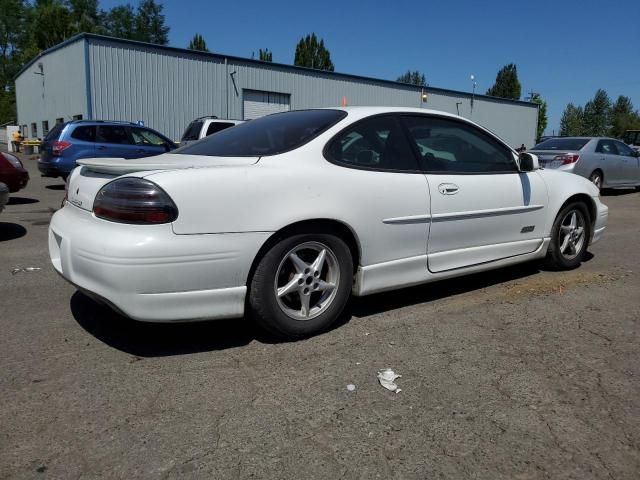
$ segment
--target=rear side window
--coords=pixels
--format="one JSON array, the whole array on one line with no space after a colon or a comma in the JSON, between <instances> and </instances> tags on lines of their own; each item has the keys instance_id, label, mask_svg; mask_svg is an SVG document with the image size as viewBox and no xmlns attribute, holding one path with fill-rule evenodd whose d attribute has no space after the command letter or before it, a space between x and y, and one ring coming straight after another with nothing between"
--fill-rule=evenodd
<instances>
[{"instance_id":1,"label":"rear side window","mask_svg":"<svg viewBox=\"0 0 640 480\"><path fill-rule=\"evenodd\" d=\"M625 156L632 156L634 152L633 151L632 149L623 143L616 140L615 145L619 154Z\"/></svg>"},{"instance_id":2,"label":"rear side window","mask_svg":"<svg viewBox=\"0 0 640 480\"><path fill-rule=\"evenodd\" d=\"M72 138L88 142L95 142L96 136L96 126L77 126L71 134Z\"/></svg>"},{"instance_id":3,"label":"rear side window","mask_svg":"<svg viewBox=\"0 0 640 480\"><path fill-rule=\"evenodd\" d=\"M225 129L233 126L235 124L229 123L215 122L211 122L207 129L206 134L206 136L208 136Z\"/></svg>"},{"instance_id":4,"label":"rear side window","mask_svg":"<svg viewBox=\"0 0 640 480\"><path fill-rule=\"evenodd\" d=\"M580 150L588 143L590 139L586 138L555 138L547 140L536 145L532 150Z\"/></svg>"},{"instance_id":5,"label":"rear side window","mask_svg":"<svg viewBox=\"0 0 640 480\"><path fill-rule=\"evenodd\" d=\"M99 125L97 128L96 142L100 143L123 144L130 144L132 143L130 139L125 126L103 125Z\"/></svg>"},{"instance_id":6,"label":"rear side window","mask_svg":"<svg viewBox=\"0 0 640 480\"><path fill-rule=\"evenodd\" d=\"M343 131L332 140L325 152L325 156L332 162L352 167L388 171L411 171L415 172L419 170L414 154L398 121L395 116L388 115L375 117L361 121Z\"/></svg>"},{"instance_id":7,"label":"rear side window","mask_svg":"<svg viewBox=\"0 0 640 480\"><path fill-rule=\"evenodd\" d=\"M411 139L420 156L421 169L428 172L465 173L509 173L518 171L513 154L510 149L477 127L463 122L442 118L426 116L403 116L402 120L407 128Z\"/></svg>"},{"instance_id":8,"label":"rear side window","mask_svg":"<svg viewBox=\"0 0 640 480\"><path fill-rule=\"evenodd\" d=\"M240 156L267 156L282 153L296 148L308 142L338 122L346 116L346 111L328 110L302 110L273 114L223 130L196 143L179 148L173 153L184 154L229 157Z\"/></svg>"},{"instance_id":9,"label":"rear side window","mask_svg":"<svg viewBox=\"0 0 640 480\"><path fill-rule=\"evenodd\" d=\"M47 135L44 140L47 141L58 139L62 131L67 124L65 123L56 123L56 125L51 129Z\"/></svg>"},{"instance_id":10,"label":"rear side window","mask_svg":"<svg viewBox=\"0 0 640 480\"><path fill-rule=\"evenodd\" d=\"M182 137L181 141L187 141L198 140L203 125L203 121L198 120L190 123Z\"/></svg>"}]
</instances>

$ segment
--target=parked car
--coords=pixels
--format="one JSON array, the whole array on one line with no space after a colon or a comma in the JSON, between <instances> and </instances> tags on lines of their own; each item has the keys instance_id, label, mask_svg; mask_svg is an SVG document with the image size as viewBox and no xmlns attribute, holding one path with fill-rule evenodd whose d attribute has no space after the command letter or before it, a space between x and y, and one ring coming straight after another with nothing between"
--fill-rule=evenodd
<instances>
[{"instance_id":1,"label":"parked car","mask_svg":"<svg viewBox=\"0 0 640 480\"><path fill-rule=\"evenodd\" d=\"M633 187L640 186L640 165L639 154L621 141L609 138L595 137L565 137L547 140L535 146L530 152L537 155L541 166L548 169L556 169L577 174L591 180L598 188L623 187Z\"/></svg>"},{"instance_id":2,"label":"parked car","mask_svg":"<svg viewBox=\"0 0 640 480\"><path fill-rule=\"evenodd\" d=\"M29 174L19 158L9 153L0 152L0 182L6 185L10 193L15 193L27 186L29 179Z\"/></svg>"},{"instance_id":3,"label":"parked car","mask_svg":"<svg viewBox=\"0 0 640 480\"><path fill-rule=\"evenodd\" d=\"M9 199L9 189L6 185L6 184L0 182L0 213L2 212Z\"/></svg>"},{"instance_id":4,"label":"parked car","mask_svg":"<svg viewBox=\"0 0 640 480\"><path fill-rule=\"evenodd\" d=\"M308 336L328 328L339 316L351 294L361 296L542 258L558 269L575 268L581 263L589 244L601 239L609 211L600 201L598 189L584 178L547 169L539 170L536 155L518 154L487 130L463 118L436 110L379 107L349 107L281 112L248 122L161 156L133 161L82 160L70 177L67 202L52 218L49 233L50 258L58 273L80 289L137 321L167 322L240 317L246 312L269 330L288 337Z\"/></svg>"},{"instance_id":5,"label":"parked car","mask_svg":"<svg viewBox=\"0 0 640 480\"><path fill-rule=\"evenodd\" d=\"M180 144L181 147L198 140L218 132L245 122L241 120L233 120L219 119L215 116L205 116L193 120L187 127L181 139Z\"/></svg>"},{"instance_id":6,"label":"parked car","mask_svg":"<svg viewBox=\"0 0 640 480\"><path fill-rule=\"evenodd\" d=\"M42 175L48 177L61 177L65 179L76 166L76 162L80 159L100 157L105 158L118 158L131 159L162 154L177 148L173 142L155 130L132 123L126 122L76 120L57 125L49 132L41 144L41 156L38 162L38 168Z\"/></svg>"},{"instance_id":7,"label":"parked car","mask_svg":"<svg viewBox=\"0 0 640 480\"><path fill-rule=\"evenodd\" d=\"M640 151L640 130L626 130L623 136L623 141L635 150Z\"/></svg>"}]
</instances>

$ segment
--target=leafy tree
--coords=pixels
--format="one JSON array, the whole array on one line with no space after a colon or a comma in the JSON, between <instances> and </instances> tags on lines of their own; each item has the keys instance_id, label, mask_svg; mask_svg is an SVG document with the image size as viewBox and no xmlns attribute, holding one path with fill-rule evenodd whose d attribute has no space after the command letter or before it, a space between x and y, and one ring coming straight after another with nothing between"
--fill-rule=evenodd
<instances>
[{"instance_id":1,"label":"leafy tree","mask_svg":"<svg viewBox=\"0 0 640 480\"><path fill-rule=\"evenodd\" d=\"M98 0L68 0L68 7L71 13L71 19L73 34L85 32L90 33L104 33L101 15L98 9Z\"/></svg>"},{"instance_id":2,"label":"leafy tree","mask_svg":"<svg viewBox=\"0 0 640 480\"><path fill-rule=\"evenodd\" d=\"M44 50L60 43L70 37L75 33L71 11L67 7L61 0L36 0L31 13L29 21L32 40L37 49Z\"/></svg>"},{"instance_id":3,"label":"leafy tree","mask_svg":"<svg viewBox=\"0 0 640 480\"><path fill-rule=\"evenodd\" d=\"M135 22L135 39L141 41L163 45L168 45L168 40L169 28L165 24L165 17L162 12L163 6L155 2L155 0L141 0L138 7Z\"/></svg>"},{"instance_id":4,"label":"leafy tree","mask_svg":"<svg viewBox=\"0 0 640 480\"><path fill-rule=\"evenodd\" d=\"M407 72L397 78L397 82L410 84L425 87L427 86L426 78L424 74L417 70L413 71L407 70Z\"/></svg>"},{"instance_id":5,"label":"leafy tree","mask_svg":"<svg viewBox=\"0 0 640 480\"><path fill-rule=\"evenodd\" d=\"M533 94L531 101L539 105L538 112L537 135L537 140L543 135L548 123L547 110L547 105L546 101L542 100L539 94Z\"/></svg>"},{"instance_id":6,"label":"leafy tree","mask_svg":"<svg viewBox=\"0 0 640 480\"><path fill-rule=\"evenodd\" d=\"M609 134L611 137L621 138L626 130L635 129L640 129L640 116L637 111L634 111L633 105L629 97L623 96L622 95L618 97L611 110L611 128Z\"/></svg>"},{"instance_id":7,"label":"leafy tree","mask_svg":"<svg viewBox=\"0 0 640 480\"><path fill-rule=\"evenodd\" d=\"M582 107L578 106L576 107L573 103L569 103L565 108L560 121L560 136L579 136L584 135L584 125L583 127L584 113Z\"/></svg>"},{"instance_id":8,"label":"leafy tree","mask_svg":"<svg viewBox=\"0 0 640 480\"><path fill-rule=\"evenodd\" d=\"M204 39L201 34L197 33L196 33L190 42L188 48L192 50L196 50L200 51L209 52L209 50L206 45L206 43Z\"/></svg>"},{"instance_id":9,"label":"leafy tree","mask_svg":"<svg viewBox=\"0 0 640 480\"><path fill-rule=\"evenodd\" d=\"M272 52L268 50L270 49L264 49L266 50L259 49L259 58L261 61L272 62Z\"/></svg>"},{"instance_id":10,"label":"leafy tree","mask_svg":"<svg viewBox=\"0 0 640 480\"><path fill-rule=\"evenodd\" d=\"M520 99L521 93L521 85L518 79L517 72L517 68L515 64L511 63L503 67L497 74L495 83L486 93L487 95L497 97L517 100Z\"/></svg>"},{"instance_id":11,"label":"leafy tree","mask_svg":"<svg viewBox=\"0 0 640 480\"><path fill-rule=\"evenodd\" d=\"M131 5L127 4L114 7L109 11L104 14L103 23L104 30L107 35L119 38L128 39L136 39L136 14L134 9Z\"/></svg>"},{"instance_id":12,"label":"leafy tree","mask_svg":"<svg viewBox=\"0 0 640 480\"><path fill-rule=\"evenodd\" d=\"M584 135L591 136L605 136L609 133L611 116L611 103L607 94L603 89L599 89L591 100L586 103L584 109Z\"/></svg>"},{"instance_id":13,"label":"leafy tree","mask_svg":"<svg viewBox=\"0 0 640 480\"><path fill-rule=\"evenodd\" d=\"M330 57L330 52L325 48L323 39L318 40L314 32L301 39L296 46L294 65L306 67L321 70L334 71L334 66Z\"/></svg>"},{"instance_id":14,"label":"leafy tree","mask_svg":"<svg viewBox=\"0 0 640 480\"><path fill-rule=\"evenodd\" d=\"M23 47L28 39L28 27L27 18L29 7L24 0L0 0L0 38L0 124L16 120L15 95L13 78L20 68L23 62Z\"/></svg>"}]
</instances>

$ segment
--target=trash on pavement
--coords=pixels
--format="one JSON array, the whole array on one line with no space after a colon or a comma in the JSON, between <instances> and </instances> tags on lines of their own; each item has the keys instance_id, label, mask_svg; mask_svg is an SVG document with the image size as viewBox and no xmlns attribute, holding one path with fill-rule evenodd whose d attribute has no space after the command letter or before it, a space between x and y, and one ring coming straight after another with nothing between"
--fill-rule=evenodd
<instances>
[{"instance_id":1,"label":"trash on pavement","mask_svg":"<svg viewBox=\"0 0 640 480\"><path fill-rule=\"evenodd\" d=\"M347 390L351 392L354 391L355 391L356 387L354 384L348 384L347 386Z\"/></svg>"},{"instance_id":2,"label":"trash on pavement","mask_svg":"<svg viewBox=\"0 0 640 480\"><path fill-rule=\"evenodd\" d=\"M11 270L12 275L14 275L21 272L32 272L41 270L41 267L23 267L25 268L16 267Z\"/></svg>"},{"instance_id":3,"label":"trash on pavement","mask_svg":"<svg viewBox=\"0 0 640 480\"><path fill-rule=\"evenodd\" d=\"M402 376L398 374L396 374L392 369L388 368L378 372L377 376L381 385L385 388L398 394L401 390L395 382L396 379Z\"/></svg>"}]
</instances>

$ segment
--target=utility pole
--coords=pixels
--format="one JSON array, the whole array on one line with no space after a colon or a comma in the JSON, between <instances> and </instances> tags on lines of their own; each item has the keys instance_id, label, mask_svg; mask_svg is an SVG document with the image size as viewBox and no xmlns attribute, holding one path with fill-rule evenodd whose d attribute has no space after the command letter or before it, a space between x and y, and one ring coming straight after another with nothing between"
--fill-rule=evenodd
<instances>
[{"instance_id":1,"label":"utility pole","mask_svg":"<svg viewBox=\"0 0 640 480\"><path fill-rule=\"evenodd\" d=\"M532 99L536 96L540 96L540 93L532 90L528 92L529 95L527 99L530 102L534 100Z\"/></svg>"}]
</instances>

